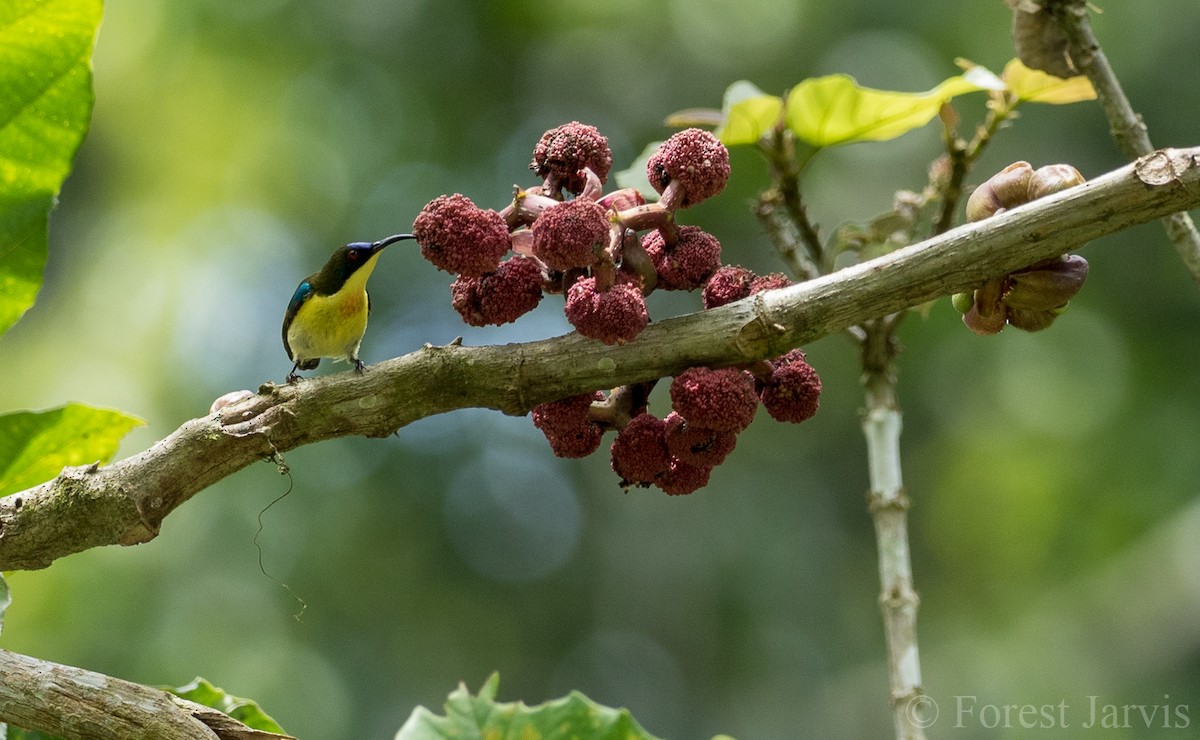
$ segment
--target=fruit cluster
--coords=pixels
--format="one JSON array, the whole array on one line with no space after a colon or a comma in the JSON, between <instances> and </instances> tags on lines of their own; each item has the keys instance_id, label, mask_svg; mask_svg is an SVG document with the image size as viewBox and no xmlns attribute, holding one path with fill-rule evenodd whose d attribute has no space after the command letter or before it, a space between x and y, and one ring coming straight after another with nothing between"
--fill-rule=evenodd
<instances>
[{"instance_id":1,"label":"fruit cluster","mask_svg":"<svg viewBox=\"0 0 1200 740\"><path fill-rule=\"evenodd\" d=\"M791 282L780 273L760 277L740 266L722 266L720 241L699 227L677 225L676 213L722 192L730 173L728 150L710 133L694 128L678 132L660 146L647 163L647 178L661 197L651 204L636 188L602 191L613 160L607 139L591 126L574 121L546 132L535 147L530 167L542 183L516 191L510 203L500 211L481 208L461 194L438 196L424 207L412 227L424 257L440 269L456 274L451 290L453 307L470 326L498 325L511 322L537 306L545 294L564 294L566 318L581 335L612 345L632 341L650 322L644 297L654 290L702 290L706 310ZM744 367L690 368L672 380L670 394L674 411L661 420L646 412L652 382L571 397L536 407L532 418L559 457L583 457L599 449L605 430L619 430L612 447L612 466L624 485L654 485L671 494L691 493L706 484L713 467L723 461L762 403L773 418L797 423L811 417L817 408L821 381L800 350Z\"/></svg>"}]
</instances>

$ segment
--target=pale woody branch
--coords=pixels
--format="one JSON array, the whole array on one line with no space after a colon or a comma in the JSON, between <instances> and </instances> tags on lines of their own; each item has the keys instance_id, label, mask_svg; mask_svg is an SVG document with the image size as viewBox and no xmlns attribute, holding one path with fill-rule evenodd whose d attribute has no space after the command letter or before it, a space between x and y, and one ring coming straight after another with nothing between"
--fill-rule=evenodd
<instances>
[{"instance_id":1,"label":"pale woody branch","mask_svg":"<svg viewBox=\"0 0 1200 740\"><path fill-rule=\"evenodd\" d=\"M160 740L296 740L289 736L252 729L220 711L182 699L168 692L79 668L36 659L0 649L0 720L27 729L39 730L72 740L87 738L153 738Z\"/></svg>"},{"instance_id":2,"label":"pale woody branch","mask_svg":"<svg viewBox=\"0 0 1200 740\"><path fill-rule=\"evenodd\" d=\"M610 347L574 334L517 345L429 347L371 366L363 377L347 371L287 386L263 385L258 395L209 416L191 420L146 451L104 467L70 468L50 482L0 499L0 570L42 568L60 557L100 545L141 543L156 537L164 517L191 496L240 469L305 444L346 435L384 436L417 419L466 407L483 407L520 415L536 404L575 394L673 375L689 366L737 364L770 357L863 322L963 290L1131 226L1200 205L1200 148L1160 151L1082 185L855 266L787 288L771 291L716 309L652 323L633 343Z\"/></svg>"}]
</instances>

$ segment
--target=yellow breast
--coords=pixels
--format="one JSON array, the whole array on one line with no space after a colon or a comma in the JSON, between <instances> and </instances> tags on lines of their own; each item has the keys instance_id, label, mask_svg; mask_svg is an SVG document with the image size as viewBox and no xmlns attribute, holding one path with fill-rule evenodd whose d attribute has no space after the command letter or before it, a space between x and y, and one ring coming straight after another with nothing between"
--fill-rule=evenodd
<instances>
[{"instance_id":1,"label":"yellow breast","mask_svg":"<svg viewBox=\"0 0 1200 740\"><path fill-rule=\"evenodd\" d=\"M288 340L295 358L301 359L326 358L345 360L356 356L367 325L368 316L367 297L364 290L353 293L340 293L330 296L313 295L298 311L288 331Z\"/></svg>"}]
</instances>

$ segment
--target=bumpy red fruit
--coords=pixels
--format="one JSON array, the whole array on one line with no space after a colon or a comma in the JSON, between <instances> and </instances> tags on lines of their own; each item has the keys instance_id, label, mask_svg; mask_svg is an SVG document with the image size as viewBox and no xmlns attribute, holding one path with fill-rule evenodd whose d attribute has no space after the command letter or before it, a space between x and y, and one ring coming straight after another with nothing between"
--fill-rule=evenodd
<instances>
[{"instance_id":1,"label":"bumpy red fruit","mask_svg":"<svg viewBox=\"0 0 1200 740\"><path fill-rule=\"evenodd\" d=\"M694 290L700 286L720 268L721 245L715 237L696 226L684 226L679 229L678 239L675 245L668 246L660 230L651 231L643 238L642 246L650 257L658 275L658 286L668 290Z\"/></svg>"},{"instance_id":2,"label":"bumpy red fruit","mask_svg":"<svg viewBox=\"0 0 1200 740\"><path fill-rule=\"evenodd\" d=\"M789 286L795 284L785 274L776 272L755 278L751 283L750 288L750 294L756 294L760 292Z\"/></svg>"},{"instance_id":3,"label":"bumpy red fruit","mask_svg":"<svg viewBox=\"0 0 1200 740\"><path fill-rule=\"evenodd\" d=\"M665 422L648 413L641 413L633 418L617 435L611 446L611 468L621 477L623 485L640 484L649 484L669 469L670 459L664 439Z\"/></svg>"},{"instance_id":4,"label":"bumpy red fruit","mask_svg":"<svg viewBox=\"0 0 1200 740\"><path fill-rule=\"evenodd\" d=\"M704 308L711 309L745 298L751 294L751 286L756 277L752 271L743 267L735 265L727 265L719 268L709 279L705 285L702 295Z\"/></svg>"},{"instance_id":5,"label":"bumpy red fruit","mask_svg":"<svg viewBox=\"0 0 1200 740\"><path fill-rule=\"evenodd\" d=\"M712 468L693 465L673 458L668 471L655 480L655 485L669 495L683 495L690 494L706 486L709 480Z\"/></svg>"},{"instance_id":6,"label":"bumpy red fruit","mask_svg":"<svg viewBox=\"0 0 1200 740\"><path fill-rule=\"evenodd\" d=\"M574 396L534 407L532 413L534 425L544 433L556 457L577 458L585 457L598 449L604 430L588 418L588 412L593 401L603 400L603 393L598 392Z\"/></svg>"},{"instance_id":7,"label":"bumpy red fruit","mask_svg":"<svg viewBox=\"0 0 1200 740\"><path fill-rule=\"evenodd\" d=\"M770 377L764 382L760 392L760 398L769 415L778 421L797 423L807 420L817 412L822 385L817 372L808 363L805 355L800 349L795 349L771 362L772 370Z\"/></svg>"},{"instance_id":8,"label":"bumpy red fruit","mask_svg":"<svg viewBox=\"0 0 1200 740\"><path fill-rule=\"evenodd\" d=\"M499 325L514 321L522 315L536 308L542 297L542 270L536 260L518 256L514 256L500 265L496 272L480 277L458 277L451 286L452 304L467 324L474 326Z\"/></svg>"},{"instance_id":9,"label":"bumpy red fruit","mask_svg":"<svg viewBox=\"0 0 1200 740\"><path fill-rule=\"evenodd\" d=\"M678 181L686 192L681 207L689 207L721 192L729 178L730 173L729 154L724 145L712 134L701 129L691 128L677 133L664 142L647 162L647 175L652 186L661 194L671 181Z\"/></svg>"},{"instance_id":10,"label":"bumpy red fruit","mask_svg":"<svg viewBox=\"0 0 1200 740\"><path fill-rule=\"evenodd\" d=\"M598 252L604 247L610 226L605 209L594 201L576 199L549 207L539 215L532 227L534 255L552 269L563 271L590 266L596 260Z\"/></svg>"},{"instance_id":11,"label":"bumpy red fruit","mask_svg":"<svg viewBox=\"0 0 1200 740\"><path fill-rule=\"evenodd\" d=\"M567 319L584 336L610 344L622 344L635 338L650 322L644 298L636 284L622 282L612 285L607 291L597 292L595 278L585 278L575 282L567 292L565 311Z\"/></svg>"},{"instance_id":12,"label":"bumpy red fruit","mask_svg":"<svg viewBox=\"0 0 1200 740\"><path fill-rule=\"evenodd\" d=\"M676 412L671 412L664 421L665 425L664 436L668 453L683 462L702 467L711 467L721 464L736 446L736 436L734 432L706 429L690 425Z\"/></svg>"},{"instance_id":13,"label":"bumpy red fruit","mask_svg":"<svg viewBox=\"0 0 1200 740\"><path fill-rule=\"evenodd\" d=\"M468 198L460 194L439 196L427 204L414 221L413 233L421 248L422 255L439 269L469 277L477 277L496 270L501 260L510 247L507 225L502 217L494 211L480 209Z\"/></svg>"},{"instance_id":14,"label":"bumpy red fruit","mask_svg":"<svg viewBox=\"0 0 1200 740\"><path fill-rule=\"evenodd\" d=\"M612 154L607 140L595 127L575 121L545 132L535 147L530 168L538 177L545 178L552 175L562 187L575 194L582 192L587 179L579 173L585 167L589 167L604 183L612 164Z\"/></svg>"},{"instance_id":15,"label":"bumpy red fruit","mask_svg":"<svg viewBox=\"0 0 1200 740\"><path fill-rule=\"evenodd\" d=\"M690 424L699 427L721 431L740 432L751 424L758 406L753 377L745 371L735 368L710 369L706 367L697 367L686 370L674 378L670 390L673 409Z\"/></svg>"}]
</instances>

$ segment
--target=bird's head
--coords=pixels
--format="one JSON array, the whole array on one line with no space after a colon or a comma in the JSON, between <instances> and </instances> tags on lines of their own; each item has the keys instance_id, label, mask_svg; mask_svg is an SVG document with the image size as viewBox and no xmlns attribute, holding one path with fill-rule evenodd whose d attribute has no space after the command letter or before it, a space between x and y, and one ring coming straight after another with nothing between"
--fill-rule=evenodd
<instances>
[{"instance_id":1,"label":"bird's head","mask_svg":"<svg viewBox=\"0 0 1200 740\"><path fill-rule=\"evenodd\" d=\"M414 238L412 234L398 234L373 242L356 242L347 244L337 249L331 256L329 260L318 274L313 282L325 292L334 293L354 275L366 267L366 274L370 273L380 252L389 245L400 241Z\"/></svg>"}]
</instances>

